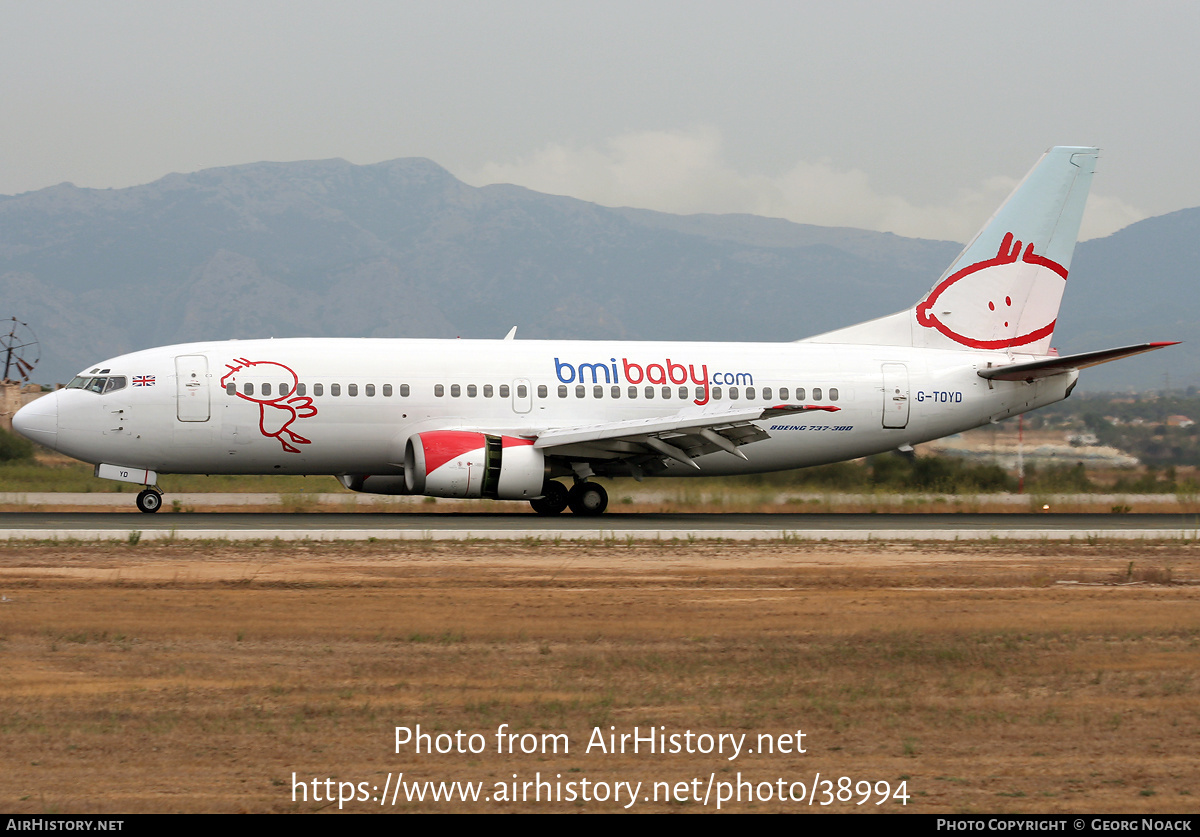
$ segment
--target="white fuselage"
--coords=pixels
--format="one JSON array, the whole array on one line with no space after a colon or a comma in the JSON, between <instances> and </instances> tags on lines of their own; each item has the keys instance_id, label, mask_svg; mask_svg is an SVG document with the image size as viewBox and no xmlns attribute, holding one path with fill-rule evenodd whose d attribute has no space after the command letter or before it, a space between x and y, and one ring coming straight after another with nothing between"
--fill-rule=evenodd
<instances>
[{"instance_id":1,"label":"white fuselage","mask_svg":"<svg viewBox=\"0 0 1200 837\"><path fill-rule=\"evenodd\" d=\"M63 389L42 398L22 422L36 440L81 460L170 473L402 474L406 441L416 433L462 428L529 438L556 428L789 403L835 406L838 412L812 412L756 423L771 438L743 446L745 459L721 451L697 458L698 470L670 460L664 474L697 476L754 473L840 461L931 440L1063 399L1078 375L1075 371L1028 383L984 380L976 370L1013 361L1006 352L811 343L709 343L500 340L283 339L195 343L141 351L107 360L81 372L81 377L126 378L121 388L100 393L81 388Z\"/></svg>"}]
</instances>

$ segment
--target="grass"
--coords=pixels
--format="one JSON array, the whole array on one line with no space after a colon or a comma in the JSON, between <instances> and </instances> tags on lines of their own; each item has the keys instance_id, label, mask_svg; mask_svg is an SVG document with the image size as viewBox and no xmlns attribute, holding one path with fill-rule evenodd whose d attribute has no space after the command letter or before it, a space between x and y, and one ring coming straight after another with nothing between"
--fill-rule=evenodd
<instances>
[{"instance_id":1,"label":"grass","mask_svg":"<svg viewBox=\"0 0 1200 837\"><path fill-rule=\"evenodd\" d=\"M1154 511L1195 513L1195 494L1165 495L1153 501L1106 503L1084 499L1060 502L1047 493L1027 494L1027 506L987 499L973 483L960 486L960 493L927 493L941 471L926 465L926 482L904 480L906 466L883 459L886 465L849 463L790 472L741 477L655 478L636 486L628 480L598 480L615 497L611 511L619 513L967 513L1039 511L1048 504L1053 512L1101 512L1117 514ZM462 501L423 497L383 497L353 494L331 476L234 475L166 475L160 476L159 485L168 496L168 509L179 513L197 510L169 497L181 493L251 493L280 495L278 508L286 512L343 511L486 512L526 513L529 505L520 502ZM103 493L136 493L142 486L93 477L93 467L53 453L41 453L38 461L0 463L0 492L21 494L30 492ZM320 507L313 494L342 494L342 501ZM958 481L967 480L974 472L947 472Z\"/></svg>"},{"instance_id":2,"label":"grass","mask_svg":"<svg viewBox=\"0 0 1200 837\"><path fill-rule=\"evenodd\" d=\"M92 465L70 461L56 461L52 464L32 462L0 463L0 492L136 493L142 489L140 485L96 478ZM333 477L268 475L181 475L168 474L160 476L159 485L167 493L199 493L218 492L241 493L274 493L296 495L318 492L335 493L346 490Z\"/></svg>"}]
</instances>

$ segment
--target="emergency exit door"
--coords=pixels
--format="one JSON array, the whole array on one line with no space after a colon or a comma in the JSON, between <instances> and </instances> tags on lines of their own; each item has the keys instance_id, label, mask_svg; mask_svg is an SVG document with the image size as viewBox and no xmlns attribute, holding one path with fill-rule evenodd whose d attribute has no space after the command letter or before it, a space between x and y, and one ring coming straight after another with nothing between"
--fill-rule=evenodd
<instances>
[{"instance_id":1,"label":"emergency exit door","mask_svg":"<svg viewBox=\"0 0 1200 837\"><path fill-rule=\"evenodd\" d=\"M886 363L882 365L883 381L883 427L900 429L907 426L910 411L909 400L909 379L906 365L902 363Z\"/></svg>"}]
</instances>

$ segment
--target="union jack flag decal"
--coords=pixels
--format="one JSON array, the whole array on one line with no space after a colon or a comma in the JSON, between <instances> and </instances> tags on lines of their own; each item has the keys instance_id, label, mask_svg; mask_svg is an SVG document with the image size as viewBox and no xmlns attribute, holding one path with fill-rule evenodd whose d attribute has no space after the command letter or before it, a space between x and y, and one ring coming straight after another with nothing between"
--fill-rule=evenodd
<instances>
[{"instance_id":1,"label":"union jack flag decal","mask_svg":"<svg viewBox=\"0 0 1200 837\"><path fill-rule=\"evenodd\" d=\"M155 385L155 376L134 376L132 379L132 386L151 386Z\"/></svg>"}]
</instances>

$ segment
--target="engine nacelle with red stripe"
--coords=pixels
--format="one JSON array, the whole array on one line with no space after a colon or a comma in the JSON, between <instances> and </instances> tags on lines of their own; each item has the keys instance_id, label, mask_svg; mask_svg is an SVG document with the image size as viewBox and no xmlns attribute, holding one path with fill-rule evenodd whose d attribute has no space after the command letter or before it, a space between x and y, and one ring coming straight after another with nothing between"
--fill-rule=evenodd
<instances>
[{"instance_id":1,"label":"engine nacelle with red stripe","mask_svg":"<svg viewBox=\"0 0 1200 837\"><path fill-rule=\"evenodd\" d=\"M500 436L471 431L431 431L415 435L407 441L405 453L405 483L410 493L452 498L531 499L541 496L545 477L545 464L542 452L534 448L532 440L508 436Z\"/></svg>"}]
</instances>

